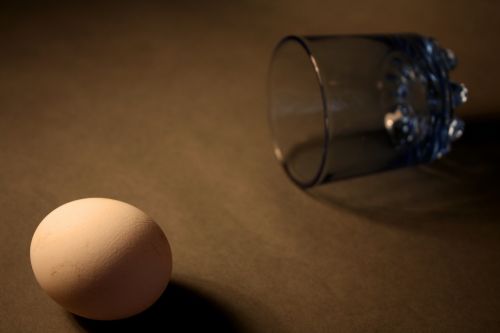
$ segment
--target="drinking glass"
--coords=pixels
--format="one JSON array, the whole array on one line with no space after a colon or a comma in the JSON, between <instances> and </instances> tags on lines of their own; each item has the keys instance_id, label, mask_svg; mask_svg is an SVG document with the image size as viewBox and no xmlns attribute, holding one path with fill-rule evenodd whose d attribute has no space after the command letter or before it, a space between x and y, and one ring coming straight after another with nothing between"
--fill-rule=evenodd
<instances>
[{"instance_id":1,"label":"drinking glass","mask_svg":"<svg viewBox=\"0 0 500 333\"><path fill-rule=\"evenodd\" d=\"M454 115L454 109L467 100L467 90L464 85L450 81L449 72L458 64L452 51L440 47L434 39L414 34L396 34L391 35L300 36L287 36L277 45L274 52L269 77L269 114L275 154L289 176L298 185L305 188L340 179L433 161L449 152L451 143L462 135L465 123Z\"/></svg>"}]
</instances>

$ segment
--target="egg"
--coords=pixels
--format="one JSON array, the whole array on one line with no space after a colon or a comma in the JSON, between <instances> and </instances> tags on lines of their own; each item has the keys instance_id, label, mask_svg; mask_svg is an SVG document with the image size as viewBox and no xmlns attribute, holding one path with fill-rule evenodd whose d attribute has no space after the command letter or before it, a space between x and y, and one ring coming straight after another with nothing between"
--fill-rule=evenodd
<instances>
[{"instance_id":1,"label":"egg","mask_svg":"<svg viewBox=\"0 0 500 333\"><path fill-rule=\"evenodd\" d=\"M42 220L34 233L30 248L31 265L36 279L40 286L51 298L69 311L83 317L100 320L112 320L125 318L142 312L154 303L161 295L166 288L171 276L172 266L172 257L169 242L160 227L149 216L139 209L129 204L117 200L101 198L86 198L67 203L55 209Z\"/></svg>"}]
</instances>

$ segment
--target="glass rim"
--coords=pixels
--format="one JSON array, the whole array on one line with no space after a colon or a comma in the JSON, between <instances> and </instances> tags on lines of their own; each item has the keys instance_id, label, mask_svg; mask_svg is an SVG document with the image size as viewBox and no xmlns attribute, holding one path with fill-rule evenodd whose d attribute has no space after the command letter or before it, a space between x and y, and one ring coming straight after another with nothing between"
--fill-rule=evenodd
<instances>
[{"instance_id":1,"label":"glass rim","mask_svg":"<svg viewBox=\"0 0 500 333\"><path fill-rule=\"evenodd\" d=\"M326 166L329 153L329 142L330 134L328 108L327 98L323 79L321 75L320 68L311 48L305 37L298 35L288 35L281 39L279 43L275 47L272 54L271 64L269 73L271 73L279 51L286 44L292 42L297 43L304 50L316 78L320 90L323 119L323 147L320 161L318 165L317 170L313 176L308 179L300 179L293 174L286 163L280 146L276 139L274 125L272 120L271 95L271 81L272 73L268 77L268 112L269 122L271 129L273 148L274 155L280 163L289 177L294 182L300 187L305 188L313 186L321 182L325 175Z\"/></svg>"}]
</instances>

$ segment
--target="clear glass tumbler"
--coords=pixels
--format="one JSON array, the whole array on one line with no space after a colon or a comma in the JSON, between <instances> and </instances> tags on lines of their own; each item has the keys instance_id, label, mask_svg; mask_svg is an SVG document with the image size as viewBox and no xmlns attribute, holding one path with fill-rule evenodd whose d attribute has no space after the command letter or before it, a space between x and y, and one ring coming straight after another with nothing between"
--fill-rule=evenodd
<instances>
[{"instance_id":1,"label":"clear glass tumbler","mask_svg":"<svg viewBox=\"0 0 500 333\"><path fill-rule=\"evenodd\" d=\"M467 89L462 85L449 81L449 71L456 66L456 58L450 50L439 47L434 39L414 34L391 35L313 36L290 36L283 39L277 46L274 52L269 77L269 113L276 157L280 160L291 179L301 187L308 187L340 179L406 166L429 162L441 157L450 150L450 143L461 136L464 128L463 122L454 116L453 110L467 100Z\"/></svg>"}]
</instances>

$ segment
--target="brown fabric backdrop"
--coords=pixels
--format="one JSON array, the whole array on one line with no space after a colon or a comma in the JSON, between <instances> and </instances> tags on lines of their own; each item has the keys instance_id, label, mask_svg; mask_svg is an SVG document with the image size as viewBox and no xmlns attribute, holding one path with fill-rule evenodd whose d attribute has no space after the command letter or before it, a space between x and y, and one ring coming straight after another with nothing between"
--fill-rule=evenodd
<instances>
[{"instance_id":1,"label":"brown fabric backdrop","mask_svg":"<svg viewBox=\"0 0 500 333\"><path fill-rule=\"evenodd\" d=\"M245 1L191 1L82 3L67 5L51 3L0 7L0 332L27 332L118 331L130 328L161 331L316 332L483 332L500 330L500 221L498 212L499 120L500 95L498 91L500 2L490 1ZM469 104L458 112L469 120L466 134L447 158L429 166L402 170L327 186L310 193L302 192L287 179L272 155L266 117L265 82L272 47L285 34L373 33L377 32L416 32L433 36L456 52L461 62L453 77L467 83L472 95ZM137 318L117 323L94 322L72 317L49 299L36 284L29 263L29 244L35 227L48 212L67 201L90 196L112 197L134 204L152 215L167 233L174 253L174 280L163 297L152 309Z\"/></svg>"}]
</instances>

